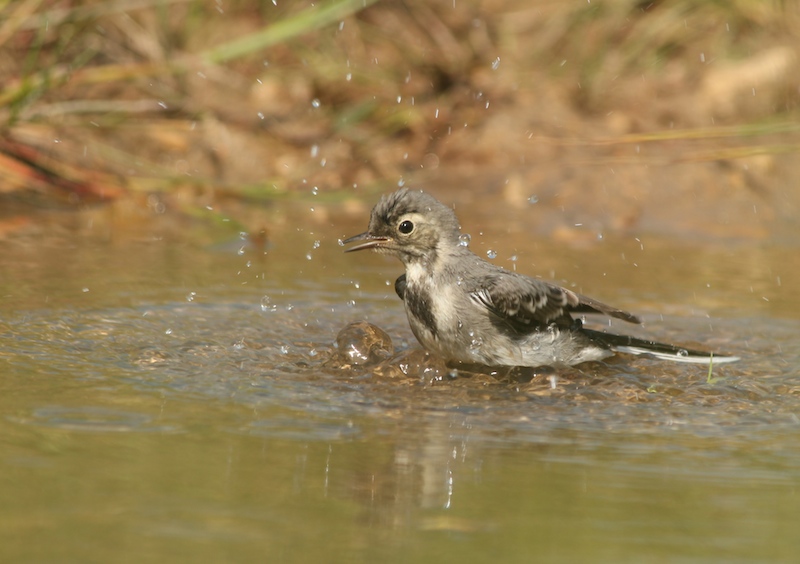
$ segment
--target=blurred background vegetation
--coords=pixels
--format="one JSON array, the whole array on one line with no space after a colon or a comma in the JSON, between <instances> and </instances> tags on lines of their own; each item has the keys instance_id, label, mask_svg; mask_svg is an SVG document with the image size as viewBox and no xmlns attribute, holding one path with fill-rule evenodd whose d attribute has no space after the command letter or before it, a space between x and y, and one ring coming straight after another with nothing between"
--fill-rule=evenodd
<instances>
[{"instance_id":1,"label":"blurred background vegetation","mask_svg":"<svg viewBox=\"0 0 800 564\"><path fill-rule=\"evenodd\" d=\"M680 195L667 193L686 183L709 199L703 215L739 189L741 209L749 209L755 193L776 209L762 219L770 224L781 211L798 212L796 155L800 150L800 0L653 1L391 0L248 1L244 0L20 0L0 2L0 204L9 215L22 209L102 206L192 216L300 195L330 200L385 190L404 182L437 182L503 192L511 202L518 194L555 192L562 197L585 195L592 176L575 171L591 165L630 167L618 190L620 210L610 222L621 229L637 221L642 209L626 209L623 202L655 193L654 206ZM700 162L708 168L660 185L643 171L663 165Z\"/></svg>"}]
</instances>

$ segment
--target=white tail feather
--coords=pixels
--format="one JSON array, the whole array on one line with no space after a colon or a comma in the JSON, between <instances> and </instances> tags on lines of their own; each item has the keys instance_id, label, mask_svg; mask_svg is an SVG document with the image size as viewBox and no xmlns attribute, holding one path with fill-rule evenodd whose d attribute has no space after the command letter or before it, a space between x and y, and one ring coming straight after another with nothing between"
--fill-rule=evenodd
<instances>
[{"instance_id":1,"label":"white tail feather","mask_svg":"<svg viewBox=\"0 0 800 564\"><path fill-rule=\"evenodd\" d=\"M700 355L687 352L686 354L657 351L642 347L622 345L616 345L611 348L617 352L635 355L647 355L658 359L684 363L699 364L721 364L739 361L741 357L733 356Z\"/></svg>"}]
</instances>

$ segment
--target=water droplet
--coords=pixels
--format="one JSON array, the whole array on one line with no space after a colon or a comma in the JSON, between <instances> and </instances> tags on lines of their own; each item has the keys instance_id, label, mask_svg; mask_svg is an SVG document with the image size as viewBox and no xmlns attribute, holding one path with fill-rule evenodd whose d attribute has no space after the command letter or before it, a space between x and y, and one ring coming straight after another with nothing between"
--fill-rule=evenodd
<instances>
[{"instance_id":1,"label":"water droplet","mask_svg":"<svg viewBox=\"0 0 800 564\"><path fill-rule=\"evenodd\" d=\"M346 81L348 81L348 82L352 80L352 73L347 72L345 76Z\"/></svg>"},{"instance_id":2,"label":"water droplet","mask_svg":"<svg viewBox=\"0 0 800 564\"><path fill-rule=\"evenodd\" d=\"M347 306L351 307L355 307L356 303L356 301L351 299L346 302Z\"/></svg>"},{"instance_id":3,"label":"water droplet","mask_svg":"<svg viewBox=\"0 0 800 564\"><path fill-rule=\"evenodd\" d=\"M340 237L338 240L337 238L337 243L340 247L344 246L344 242Z\"/></svg>"},{"instance_id":4,"label":"water droplet","mask_svg":"<svg viewBox=\"0 0 800 564\"><path fill-rule=\"evenodd\" d=\"M499 68L500 62L500 57L497 57L491 64L492 70L496 70Z\"/></svg>"},{"instance_id":5,"label":"water droplet","mask_svg":"<svg viewBox=\"0 0 800 564\"><path fill-rule=\"evenodd\" d=\"M468 234L463 234L459 235L459 245L464 247L468 247L471 241L471 236Z\"/></svg>"},{"instance_id":6,"label":"water droplet","mask_svg":"<svg viewBox=\"0 0 800 564\"><path fill-rule=\"evenodd\" d=\"M316 145L312 145L310 152L310 154L312 158L316 158L318 154L319 150L319 146L315 144Z\"/></svg>"},{"instance_id":7,"label":"water droplet","mask_svg":"<svg viewBox=\"0 0 800 564\"><path fill-rule=\"evenodd\" d=\"M596 236L597 240L603 240L604 236L602 232L598 232Z\"/></svg>"},{"instance_id":8,"label":"water droplet","mask_svg":"<svg viewBox=\"0 0 800 564\"><path fill-rule=\"evenodd\" d=\"M354 281L353 284L355 289L360 289L360 283Z\"/></svg>"},{"instance_id":9,"label":"water droplet","mask_svg":"<svg viewBox=\"0 0 800 564\"><path fill-rule=\"evenodd\" d=\"M166 335L171 335L173 332L174 331L170 328L168 328L165 332Z\"/></svg>"},{"instance_id":10,"label":"water droplet","mask_svg":"<svg viewBox=\"0 0 800 564\"><path fill-rule=\"evenodd\" d=\"M483 343L482 339L478 336L474 336L471 331L470 334L471 338L470 342L469 347L471 350L475 350L480 348L483 344Z\"/></svg>"},{"instance_id":11,"label":"water droplet","mask_svg":"<svg viewBox=\"0 0 800 564\"><path fill-rule=\"evenodd\" d=\"M237 254L238 255L240 256L245 254L245 247L243 246L238 249Z\"/></svg>"},{"instance_id":12,"label":"water droplet","mask_svg":"<svg viewBox=\"0 0 800 564\"><path fill-rule=\"evenodd\" d=\"M319 248L321 244L320 240L315 240L313 244L313 249L317 249Z\"/></svg>"},{"instance_id":13,"label":"water droplet","mask_svg":"<svg viewBox=\"0 0 800 564\"><path fill-rule=\"evenodd\" d=\"M262 311L270 311L271 309L271 300L269 296L266 295L261 298L261 302L260 303Z\"/></svg>"},{"instance_id":14,"label":"water droplet","mask_svg":"<svg viewBox=\"0 0 800 564\"><path fill-rule=\"evenodd\" d=\"M312 255L309 253L307 253L305 258L310 261L311 259L312 261Z\"/></svg>"},{"instance_id":15,"label":"water droplet","mask_svg":"<svg viewBox=\"0 0 800 564\"><path fill-rule=\"evenodd\" d=\"M196 296L196 292L191 291L186 297L186 300L190 302L194 301L194 300Z\"/></svg>"},{"instance_id":16,"label":"water droplet","mask_svg":"<svg viewBox=\"0 0 800 564\"><path fill-rule=\"evenodd\" d=\"M308 352L309 356L314 357L318 354L317 350L314 348L313 348Z\"/></svg>"},{"instance_id":17,"label":"water droplet","mask_svg":"<svg viewBox=\"0 0 800 564\"><path fill-rule=\"evenodd\" d=\"M265 118L265 115L261 112L257 112L257 116L262 120L266 119Z\"/></svg>"},{"instance_id":18,"label":"water droplet","mask_svg":"<svg viewBox=\"0 0 800 564\"><path fill-rule=\"evenodd\" d=\"M398 181L397 186L399 187L403 187L405 184L405 180L402 178L401 177Z\"/></svg>"},{"instance_id":19,"label":"water droplet","mask_svg":"<svg viewBox=\"0 0 800 564\"><path fill-rule=\"evenodd\" d=\"M497 257L497 252L491 249L490 248L487 252L487 256L489 259L493 259Z\"/></svg>"},{"instance_id":20,"label":"water droplet","mask_svg":"<svg viewBox=\"0 0 800 564\"><path fill-rule=\"evenodd\" d=\"M528 199L528 203L531 204L535 204L539 202L539 200L538 196L534 195L531 195Z\"/></svg>"},{"instance_id":21,"label":"water droplet","mask_svg":"<svg viewBox=\"0 0 800 564\"><path fill-rule=\"evenodd\" d=\"M319 108L321 105L320 99L314 98L311 103L314 108Z\"/></svg>"},{"instance_id":22,"label":"water droplet","mask_svg":"<svg viewBox=\"0 0 800 564\"><path fill-rule=\"evenodd\" d=\"M689 355L688 351L684 349L681 349L676 352L677 356L682 357L688 357Z\"/></svg>"},{"instance_id":23,"label":"water droplet","mask_svg":"<svg viewBox=\"0 0 800 564\"><path fill-rule=\"evenodd\" d=\"M317 186L314 186L311 191L312 195L317 196L319 192L319 190Z\"/></svg>"},{"instance_id":24,"label":"water droplet","mask_svg":"<svg viewBox=\"0 0 800 564\"><path fill-rule=\"evenodd\" d=\"M285 355L289 353L289 347L286 345L281 345L280 348L280 353Z\"/></svg>"}]
</instances>

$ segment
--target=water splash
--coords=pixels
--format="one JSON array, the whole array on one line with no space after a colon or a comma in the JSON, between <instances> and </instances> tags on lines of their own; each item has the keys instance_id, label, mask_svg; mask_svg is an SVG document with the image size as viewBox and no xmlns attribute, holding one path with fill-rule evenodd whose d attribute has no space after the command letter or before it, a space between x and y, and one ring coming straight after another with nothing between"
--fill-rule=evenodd
<instances>
[{"instance_id":1,"label":"water splash","mask_svg":"<svg viewBox=\"0 0 800 564\"><path fill-rule=\"evenodd\" d=\"M482 338L474 333L475 332L470 330L468 334L470 338L469 349L474 351L480 349L483 344Z\"/></svg>"}]
</instances>

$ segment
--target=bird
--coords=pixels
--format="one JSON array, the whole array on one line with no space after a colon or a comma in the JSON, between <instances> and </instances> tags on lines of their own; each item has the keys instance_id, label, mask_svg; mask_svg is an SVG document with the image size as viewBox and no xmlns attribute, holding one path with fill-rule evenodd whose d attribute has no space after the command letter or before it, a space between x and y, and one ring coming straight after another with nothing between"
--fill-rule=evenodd
<instances>
[{"instance_id":1,"label":"bird","mask_svg":"<svg viewBox=\"0 0 800 564\"><path fill-rule=\"evenodd\" d=\"M394 256L404 264L405 272L395 281L395 291L403 302L411 330L423 348L450 364L495 367L565 367L591 361L600 361L618 353L641 355L682 363L717 364L738 361L739 357L702 351L584 327L583 314L597 314L635 324L643 323L638 316L547 281L504 269L477 256L469 248L454 210L422 190L403 188L382 197L372 210L367 231L343 240L342 245L357 243L344 252L370 250Z\"/></svg>"}]
</instances>

